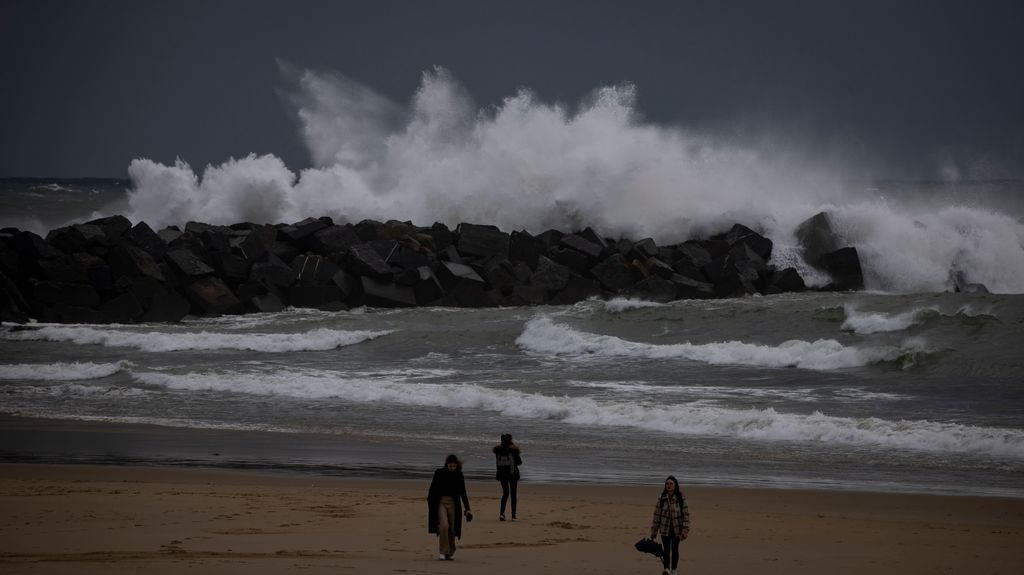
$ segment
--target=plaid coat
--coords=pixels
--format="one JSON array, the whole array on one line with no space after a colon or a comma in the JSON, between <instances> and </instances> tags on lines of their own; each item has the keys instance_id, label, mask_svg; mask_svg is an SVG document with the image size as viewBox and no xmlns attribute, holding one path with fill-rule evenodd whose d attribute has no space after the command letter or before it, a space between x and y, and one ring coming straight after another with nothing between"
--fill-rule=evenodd
<instances>
[{"instance_id":1,"label":"plaid coat","mask_svg":"<svg viewBox=\"0 0 1024 575\"><path fill-rule=\"evenodd\" d=\"M651 528L652 533L668 536L670 532L679 537L683 534L688 534L691 526L691 518L685 498L682 498L682 504L674 497L660 496L654 511Z\"/></svg>"}]
</instances>

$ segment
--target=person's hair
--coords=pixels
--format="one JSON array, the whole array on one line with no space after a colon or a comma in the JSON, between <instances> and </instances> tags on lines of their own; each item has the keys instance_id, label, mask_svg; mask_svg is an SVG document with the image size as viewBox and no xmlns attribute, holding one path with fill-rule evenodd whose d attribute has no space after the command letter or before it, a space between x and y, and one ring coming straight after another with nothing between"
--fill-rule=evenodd
<instances>
[{"instance_id":1,"label":"person's hair","mask_svg":"<svg viewBox=\"0 0 1024 575\"><path fill-rule=\"evenodd\" d=\"M675 484L675 488L674 495L678 502L682 505L684 499L681 490L680 484L674 475L670 475L665 479L665 483L670 480ZM663 489L662 496L664 499L668 494L667 489Z\"/></svg>"},{"instance_id":2,"label":"person's hair","mask_svg":"<svg viewBox=\"0 0 1024 575\"><path fill-rule=\"evenodd\" d=\"M452 463L456 463L457 467L456 470L461 470L462 466L462 463L458 456L454 454L449 454L445 460L445 465Z\"/></svg>"},{"instance_id":3,"label":"person's hair","mask_svg":"<svg viewBox=\"0 0 1024 575\"><path fill-rule=\"evenodd\" d=\"M501 445L506 447L513 444L512 435L509 433L505 433L500 436Z\"/></svg>"}]
</instances>

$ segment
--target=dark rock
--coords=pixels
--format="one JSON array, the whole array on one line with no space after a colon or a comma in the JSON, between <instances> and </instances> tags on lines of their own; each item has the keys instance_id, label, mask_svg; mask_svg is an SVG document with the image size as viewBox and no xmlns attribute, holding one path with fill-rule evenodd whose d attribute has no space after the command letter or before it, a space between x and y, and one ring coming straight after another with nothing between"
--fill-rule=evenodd
<instances>
[{"instance_id":1,"label":"dark rock","mask_svg":"<svg viewBox=\"0 0 1024 575\"><path fill-rule=\"evenodd\" d=\"M98 292L89 284L68 283L51 281L41 281L35 285L31 298L45 304L62 304L79 307L95 307L101 302Z\"/></svg>"},{"instance_id":2,"label":"dark rock","mask_svg":"<svg viewBox=\"0 0 1024 575\"><path fill-rule=\"evenodd\" d=\"M249 277L249 263L227 251L212 253L210 256L215 270L220 278L231 284L238 284L246 281Z\"/></svg>"},{"instance_id":3,"label":"dark rock","mask_svg":"<svg viewBox=\"0 0 1024 575\"><path fill-rule=\"evenodd\" d=\"M727 242L731 248L739 244L746 244L758 257L767 262L770 258L773 246L772 241L768 239L747 227L740 224L734 224L734 226L726 233L721 236L713 236L712 239L721 239Z\"/></svg>"},{"instance_id":4,"label":"dark rock","mask_svg":"<svg viewBox=\"0 0 1024 575\"><path fill-rule=\"evenodd\" d=\"M657 257L659 254L659 249L653 239L649 238L646 238L634 243L633 249L640 254L641 259L645 260L648 258Z\"/></svg>"},{"instance_id":5,"label":"dark rock","mask_svg":"<svg viewBox=\"0 0 1024 575\"><path fill-rule=\"evenodd\" d=\"M771 274L767 283L766 293L799 292L805 290L806 286L804 281L795 268L789 267L780 271L776 271Z\"/></svg>"},{"instance_id":6,"label":"dark rock","mask_svg":"<svg viewBox=\"0 0 1024 575\"><path fill-rule=\"evenodd\" d=\"M595 280L573 275L569 279L565 287L553 296L550 300L551 305L571 305L590 298L602 295L601 285Z\"/></svg>"},{"instance_id":7,"label":"dark rock","mask_svg":"<svg viewBox=\"0 0 1024 575\"><path fill-rule=\"evenodd\" d=\"M184 290L193 307L207 314L236 314L244 312L242 304L220 278L214 277L204 277L188 284Z\"/></svg>"},{"instance_id":8,"label":"dark rock","mask_svg":"<svg viewBox=\"0 0 1024 575\"><path fill-rule=\"evenodd\" d=\"M114 243L132 228L132 224L127 218L122 215L114 215L89 221L87 224L98 226L110 242Z\"/></svg>"},{"instance_id":9,"label":"dark rock","mask_svg":"<svg viewBox=\"0 0 1024 575\"><path fill-rule=\"evenodd\" d=\"M317 254L341 258L352 246L362 243L354 228L349 225L336 225L319 230L313 233L308 243Z\"/></svg>"},{"instance_id":10,"label":"dark rock","mask_svg":"<svg viewBox=\"0 0 1024 575\"><path fill-rule=\"evenodd\" d=\"M536 236L536 239L543 243L546 248L545 251L550 248L557 245L565 234L559 230L549 229Z\"/></svg>"},{"instance_id":11,"label":"dark rock","mask_svg":"<svg viewBox=\"0 0 1024 575\"><path fill-rule=\"evenodd\" d=\"M51 309L44 319L48 321L53 321L70 324L99 324L106 323L105 319L102 313L92 308L70 305L63 303L59 303Z\"/></svg>"},{"instance_id":12,"label":"dark rock","mask_svg":"<svg viewBox=\"0 0 1024 575\"><path fill-rule=\"evenodd\" d=\"M490 262L484 266L483 272L482 276L490 287L500 291L506 295L510 294L512 290L519 282L516 277L514 265L508 259L499 259Z\"/></svg>"},{"instance_id":13,"label":"dark rock","mask_svg":"<svg viewBox=\"0 0 1024 575\"><path fill-rule=\"evenodd\" d=\"M297 243L309 236L327 227L326 223L319 219L310 217L288 226L285 226L279 229L279 234L292 243Z\"/></svg>"},{"instance_id":14,"label":"dark rock","mask_svg":"<svg viewBox=\"0 0 1024 575\"><path fill-rule=\"evenodd\" d=\"M536 305L542 305L548 303L550 298L548 290L535 286L516 285L509 296L503 300L502 304L509 306Z\"/></svg>"},{"instance_id":15,"label":"dark rock","mask_svg":"<svg viewBox=\"0 0 1024 575\"><path fill-rule=\"evenodd\" d=\"M284 304L278 295L274 293L266 293L268 294L256 295L246 300L247 304L259 312L266 313L276 313L281 311L285 308Z\"/></svg>"},{"instance_id":16,"label":"dark rock","mask_svg":"<svg viewBox=\"0 0 1024 575\"><path fill-rule=\"evenodd\" d=\"M578 274L583 274L589 266L590 260L586 255L573 249L556 247L549 250L547 254L548 258L564 266Z\"/></svg>"},{"instance_id":17,"label":"dark rock","mask_svg":"<svg viewBox=\"0 0 1024 575\"><path fill-rule=\"evenodd\" d=\"M367 245L374 249L383 261L389 265L393 263L393 260L397 260L399 256L398 256L400 245L397 240L372 240L365 243Z\"/></svg>"},{"instance_id":18,"label":"dark rock","mask_svg":"<svg viewBox=\"0 0 1024 575\"><path fill-rule=\"evenodd\" d=\"M705 250L709 255L713 259L719 258L725 256L731 248L730 244L724 240L699 240L694 242L697 246ZM687 242L688 245L691 242Z\"/></svg>"},{"instance_id":19,"label":"dark rock","mask_svg":"<svg viewBox=\"0 0 1024 575\"><path fill-rule=\"evenodd\" d=\"M491 307L497 305L498 302L486 291L482 283L477 283L470 281L460 281L447 294L452 296L457 306L461 307L476 308Z\"/></svg>"},{"instance_id":20,"label":"dark rock","mask_svg":"<svg viewBox=\"0 0 1024 575\"><path fill-rule=\"evenodd\" d=\"M414 277L410 278L412 281L404 284L411 286L415 295L415 299L418 305L429 305L438 300L444 296L444 289L431 268L427 266L422 266L413 270L407 270L407 274L414 274Z\"/></svg>"},{"instance_id":21,"label":"dark rock","mask_svg":"<svg viewBox=\"0 0 1024 575\"><path fill-rule=\"evenodd\" d=\"M106 323L131 323L140 319L144 315L144 310L135 296L130 293L122 293L114 298L105 302L99 306L99 311L102 315Z\"/></svg>"},{"instance_id":22,"label":"dark rock","mask_svg":"<svg viewBox=\"0 0 1024 575\"><path fill-rule=\"evenodd\" d=\"M495 226L489 225L479 225L463 223L457 227L456 232L458 236L457 249L461 254L482 257L496 256L500 258L507 258L509 253L510 236Z\"/></svg>"},{"instance_id":23,"label":"dark rock","mask_svg":"<svg viewBox=\"0 0 1024 575\"><path fill-rule=\"evenodd\" d=\"M520 261L524 262L532 269L536 268L538 258L547 251L548 246L542 241L525 231L515 231L510 234L509 259L513 261Z\"/></svg>"},{"instance_id":24,"label":"dark rock","mask_svg":"<svg viewBox=\"0 0 1024 575\"><path fill-rule=\"evenodd\" d=\"M232 230L214 227L210 227L201 233L198 237L208 252L230 252L231 248L230 238L229 234Z\"/></svg>"},{"instance_id":25,"label":"dark rock","mask_svg":"<svg viewBox=\"0 0 1024 575\"><path fill-rule=\"evenodd\" d=\"M43 238L36 234L28 231L21 231L13 236L14 248L18 253L22 263L37 262L40 260L49 259L60 258L64 256L63 252L55 247L47 243Z\"/></svg>"},{"instance_id":26,"label":"dark rock","mask_svg":"<svg viewBox=\"0 0 1024 575\"><path fill-rule=\"evenodd\" d=\"M291 306L301 308L321 308L335 302L340 302L341 298L341 293L337 286L333 285L302 285L296 284L288 288L288 299Z\"/></svg>"},{"instance_id":27,"label":"dark rock","mask_svg":"<svg viewBox=\"0 0 1024 575\"><path fill-rule=\"evenodd\" d=\"M149 252L126 242L122 242L113 248L108 258L108 263L111 269L111 273L115 281L122 276L130 277L143 276L151 277L159 281L165 281L165 276L160 268Z\"/></svg>"},{"instance_id":28,"label":"dark rock","mask_svg":"<svg viewBox=\"0 0 1024 575\"><path fill-rule=\"evenodd\" d=\"M831 277L833 281L826 289L842 291L849 290L862 290L864 286L863 274L856 248L852 247L845 247L830 253L822 254L819 259L819 264Z\"/></svg>"},{"instance_id":29,"label":"dark rock","mask_svg":"<svg viewBox=\"0 0 1024 575\"><path fill-rule=\"evenodd\" d=\"M0 270L0 321L4 322L25 323L29 322L29 306L27 301L14 281L9 278Z\"/></svg>"},{"instance_id":30,"label":"dark rock","mask_svg":"<svg viewBox=\"0 0 1024 575\"><path fill-rule=\"evenodd\" d=\"M598 245L602 251L608 249L608 242L603 238L594 230L590 227L587 227L576 234L586 241ZM601 257L600 253L597 257Z\"/></svg>"},{"instance_id":31,"label":"dark rock","mask_svg":"<svg viewBox=\"0 0 1024 575\"><path fill-rule=\"evenodd\" d=\"M440 223L434 223L426 232L433 240L433 249L435 253L439 253L449 247L454 245L454 235L448 227Z\"/></svg>"},{"instance_id":32,"label":"dark rock","mask_svg":"<svg viewBox=\"0 0 1024 575\"><path fill-rule=\"evenodd\" d=\"M47 234L46 242L67 254L87 251L92 245L100 243L109 243L107 237L99 226L86 224L77 224L52 230Z\"/></svg>"},{"instance_id":33,"label":"dark rock","mask_svg":"<svg viewBox=\"0 0 1024 575\"><path fill-rule=\"evenodd\" d=\"M190 312L190 304L183 296L173 290L166 289L161 286L153 294L141 319L145 322L178 322Z\"/></svg>"},{"instance_id":34,"label":"dark rock","mask_svg":"<svg viewBox=\"0 0 1024 575\"><path fill-rule=\"evenodd\" d=\"M362 276L361 280L365 305L369 306L390 308L409 307L416 307L417 301L413 288L401 285L367 276Z\"/></svg>"},{"instance_id":35,"label":"dark rock","mask_svg":"<svg viewBox=\"0 0 1024 575\"><path fill-rule=\"evenodd\" d=\"M710 283L696 280L692 278L680 275L676 275L671 280L676 289L676 297L680 299L709 299L716 297L714 285Z\"/></svg>"},{"instance_id":36,"label":"dark rock","mask_svg":"<svg viewBox=\"0 0 1024 575\"><path fill-rule=\"evenodd\" d=\"M621 254L614 254L595 266L590 270L590 274L599 281L604 288L614 293L618 293L628 289L635 283L633 272L624 258Z\"/></svg>"},{"instance_id":37,"label":"dark rock","mask_svg":"<svg viewBox=\"0 0 1024 575\"><path fill-rule=\"evenodd\" d=\"M671 281L652 275L637 283L629 289L629 294L634 297L649 301L661 303L666 303L675 299L677 294L677 288Z\"/></svg>"},{"instance_id":38,"label":"dark rock","mask_svg":"<svg viewBox=\"0 0 1024 575\"><path fill-rule=\"evenodd\" d=\"M249 279L254 280L263 281L267 286L272 285L286 288L292 285L296 279L296 273L287 265L275 256L269 254L267 261L254 263L250 270Z\"/></svg>"},{"instance_id":39,"label":"dark rock","mask_svg":"<svg viewBox=\"0 0 1024 575\"><path fill-rule=\"evenodd\" d=\"M275 241L270 245L268 254L263 257L268 258L272 256L282 261L293 261L301 252L297 246L283 241ZM252 261L263 261L265 258L260 258Z\"/></svg>"},{"instance_id":40,"label":"dark rock","mask_svg":"<svg viewBox=\"0 0 1024 575\"><path fill-rule=\"evenodd\" d=\"M571 274L569 268L546 257L542 256L538 258L536 270L531 276L528 285L545 290L549 292L554 292L562 290L568 285Z\"/></svg>"},{"instance_id":41,"label":"dark rock","mask_svg":"<svg viewBox=\"0 0 1024 575\"><path fill-rule=\"evenodd\" d=\"M296 282L303 285L325 285L331 283L334 276L340 271L340 267L332 261L323 256L315 255L299 255L292 263L292 269L296 275Z\"/></svg>"},{"instance_id":42,"label":"dark rock","mask_svg":"<svg viewBox=\"0 0 1024 575\"><path fill-rule=\"evenodd\" d=\"M670 280L676 273L675 269L659 259L655 257L650 257L644 262L644 266L648 274L659 277L666 280Z\"/></svg>"},{"instance_id":43,"label":"dark rock","mask_svg":"<svg viewBox=\"0 0 1024 575\"><path fill-rule=\"evenodd\" d=\"M458 251L454 245L450 245L438 252L438 259L442 261L446 261L460 264L464 263Z\"/></svg>"},{"instance_id":44,"label":"dark rock","mask_svg":"<svg viewBox=\"0 0 1024 575\"><path fill-rule=\"evenodd\" d=\"M165 245L169 246L172 242L176 242L184 233L178 228L171 226L157 232L157 236L163 241Z\"/></svg>"},{"instance_id":45,"label":"dark rock","mask_svg":"<svg viewBox=\"0 0 1024 575\"><path fill-rule=\"evenodd\" d=\"M338 287L340 291L342 299L350 306L355 306L362 305L362 293L361 282L358 277L343 270L340 270L332 276L331 283Z\"/></svg>"},{"instance_id":46,"label":"dark rock","mask_svg":"<svg viewBox=\"0 0 1024 575\"><path fill-rule=\"evenodd\" d=\"M277 228L267 225L255 227L247 230L237 230L229 239L233 253L250 262L262 261L271 250L277 235ZM295 247L288 245L289 249L296 249Z\"/></svg>"},{"instance_id":47,"label":"dark rock","mask_svg":"<svg viewBox=\"0 0 1024 575\"><path fill-rule=\"evenodd\" d=\"M384 260L374 248L367 244L360 244L350 247L345 261L348 269L361 276L365 276L387 281L392 279L394 273Z\"/></svg>"},{"instance_id":48,"label":"dark rock","mask_svg":"<svg viewBox=\"0 0 1024 575\"><path fill-rule=\"evenodd\" d=\"M446 291L450 291L458 285L462 283L469 283L477 285L482 291L485 284L484 280L469 266L452 262L441 261L437 271L437 277Z\"/></svg>"},{"instance_id":49,"label":"dark rock","mask_svg":"<svg viewBox=\"0 0 1024 575\"><path fill-rule=\"evenodd\" d=\"M124 238L150 255L154 261L159 261L163 259L167 251L167 244L165 240L155 232L144 222L141 222L124 233Z\"/></svg>"},{"instance_id":50,"label":"dark rock","mask_svg":"<svg viewBox=\"0 0 1024 575\"><path fill-rule=\"evenodd\" d=\"M204 262L197 254L190 249L180 248L168 250L166 257L167 260L176 273L183 277L193 281L197 279L213 275L216 271Z\"/></svg>"},{"instance_id":51,"label":"dark rock","mask_svg":"<svg viewBox=\"0 0 1024 575\"><path fill-rule=\"evenodd\" d=\"M806 262L816 267L820 266L820 259L823 254L834 252L843 247L842 241L834 231L831 222L830 216L825 212L820 212L799 225L795 231L795 235L799 245L803 248L803 256Z\"/></svg>"},{"instance_id":52,"label":"dark rock","mask_svg":"<svg viewBox=\"0 0 1024 575\"><path fill-rule=\"evenodd\" d=\"M985 294L990 293L986 286L983 284L970 282L963 271L958 270L950 273L950 280L953 285L954 292L959 293L981 293Z\"/></svg>"},{"instance_id":53,"label":"dark rock","mask_svg":"<svg viewBox=\"0 0 1024 575\"><path fill-rule=\"evenodd\" d=\"M677 247L676 252L678 258L687 260L698 269L706 264L711 262L713 258L708 251L696 243L692 242L687 242ZM672 264L676 266L678 260Z\"/></svg>"},{"instance_id":54,"label":"dark rock","mask_svg":"<svg viewBox=\"0 0 1024 575\"><path fill-rule=\"evenodd\" d=\"M586 239L582 235L576 234L570 234L562 237L558 245L569 248L586 256L589 261L594 262L598 260L602 254L604 247L602 244L595 243Z\"/></svg>"},{"instance_id":55,"label":"dark rock","mask_svg":"<svg viewBox=\"0 0 1024 575\"><path fill-rule=\"evenodd\" d=\"M39 277L45 279L59 282L74 283L84 283L88 281L88 276L85 267L80 264L69 257L61 257L37 262L39 270Z\"/></svg>"}]
</instances>

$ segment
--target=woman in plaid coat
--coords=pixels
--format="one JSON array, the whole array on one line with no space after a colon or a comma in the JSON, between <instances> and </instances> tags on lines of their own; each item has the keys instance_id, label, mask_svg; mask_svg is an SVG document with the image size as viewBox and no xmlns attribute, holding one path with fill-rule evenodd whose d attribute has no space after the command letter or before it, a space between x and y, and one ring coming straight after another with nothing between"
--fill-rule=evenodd
<instances>
[{"instance_id":1,"label":"woman in plaid coat","mask_svg":"<svg viewBox=\"0 0 1024 575\"><path fill-rule=\"evenodd\" d=\"M674 476L669 476L665 481L665 487L655 507L651 528L651 540L659 534L665 551L662 559L664 568L662 575L677 575L679 556L679 542L688 537L691 525L690 513L685 499Z\"/></svg>"}]
</instances>

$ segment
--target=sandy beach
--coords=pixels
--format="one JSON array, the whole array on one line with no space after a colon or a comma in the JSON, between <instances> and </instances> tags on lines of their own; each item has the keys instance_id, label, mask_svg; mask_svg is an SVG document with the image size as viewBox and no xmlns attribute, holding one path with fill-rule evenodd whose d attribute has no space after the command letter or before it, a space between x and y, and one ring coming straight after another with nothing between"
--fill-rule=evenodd
<instances>
[{"instance_id":1,"label":"sandy beach","mask_svg":"<svg viewBox=\"0 0 1024 575\"><path fill-rule=\"evenodd\" d=\"M287 573L491 573L496 575L566 573L647 574L661 573L656 559L633 550L633 543L646 533L659 484L652 479L651 487L523 483L520 494L520 520L514 523L497 521L498 484L473 482L468 486L475 520L467 525L455 561L437 561L436 538L425 531L425 481L348 479L173 468L23 464L0 464L0 571L9 575L24 573ZM801 574L1020 573L1024 560L1024 499L694 487L685 489L695 523L691 538L683 543L680 573L722 574L769 573Z\"/></svg>"}]
</instances>

